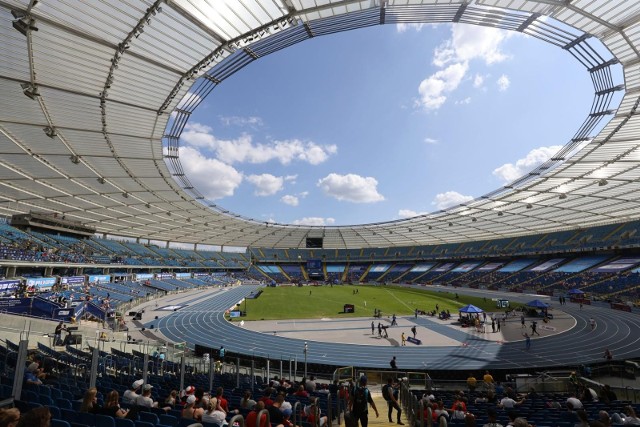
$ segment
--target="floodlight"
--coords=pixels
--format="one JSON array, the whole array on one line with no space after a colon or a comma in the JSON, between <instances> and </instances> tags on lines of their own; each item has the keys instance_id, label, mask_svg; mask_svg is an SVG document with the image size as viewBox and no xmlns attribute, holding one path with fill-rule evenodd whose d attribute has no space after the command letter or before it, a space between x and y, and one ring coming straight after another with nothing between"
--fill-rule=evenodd
<instances>
[{"instance_id":1,"label":"floodlight","mask_svg":"<svg viewBox=\"0 0 640 427\"><path fill-rule=\"evenodd\" d=\"M57 136L57 132L55 128L53 127L48 126L43 129L43 130L46 135L51 138L55 138Z\"/></svg>"},{"instance_id":2,"label":"floodlight","mask_svg":"<svg viewBox=\"0 0 640 427\"><path fill-rule=\"evenodd\" d=\"M23 93L28 97L34 101L36 97L40 96L37 86L31 83L21 83L21 86L23 90Z\"/></svg>"},{"instance_id":3,"label":"floodlight","mask_svg":"<svg viewBox=\"0 0 640 427\"><path fill-rule=\"evenodd\" d=\"M34 21L30 19L27 21L25 21L25 17L21 19L17 19L12 22L12 24L13 28L20 32L20 33L26 37L29 30L34 31L38 31L38 29L34 24L33 26Z\"/></svg>"}]
</instances>

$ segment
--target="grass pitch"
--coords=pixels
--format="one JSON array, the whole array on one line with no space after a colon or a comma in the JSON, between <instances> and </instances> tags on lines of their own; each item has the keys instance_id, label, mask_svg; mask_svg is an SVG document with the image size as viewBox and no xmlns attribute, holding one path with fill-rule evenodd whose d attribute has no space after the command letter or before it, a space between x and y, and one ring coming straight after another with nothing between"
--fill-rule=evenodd
<instances>
[{"instance_id":1,"label":"grass pitch","mask_svg":"<svg viewBox=\"0 0 640 427\"><path fill-rule=\"evenodd\" d=\"M247 316L234 320L261 320L366 317L373 316L374 309L382 310L382 316L413 314L415 309L433 312L437 303L440 310L450 310L453 316L457 315L459 308L470 303L490 312L503 311L496 308L496 303L490 299L467 296L460 294L457 300L454 293L447 290L431 291L394 286L380 285L361 285L357 286L343 285L325 286L289 286L267 287L257 299L248 299L237 308L247 312ZM354 304L355 313L343 313L343 304Z\"/></svg>"}]
</instances>

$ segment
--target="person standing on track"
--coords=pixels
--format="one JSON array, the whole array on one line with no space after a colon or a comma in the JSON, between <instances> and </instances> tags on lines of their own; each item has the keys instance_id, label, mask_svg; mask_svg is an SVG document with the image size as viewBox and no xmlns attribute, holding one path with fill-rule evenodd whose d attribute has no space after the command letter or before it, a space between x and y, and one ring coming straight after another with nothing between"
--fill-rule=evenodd
<instances>
[{"instance_id":1,"label":"person standing on track","mask_svg":"<svg viewBox=\"0 0 640 427\"><path fill-rule=\"evenodd\" d=\"M525 346L527 351L530 350L531 346L531 338L526 331L523 335L525 338Z\"/></svg>"},{"instance_id":2,"label":"person standing on track","mask_svg":"<svg viewBox=\"0 0 640 427\"><path fill-rule=\"evenodd\" d=\"M594 318L592 316L589 320L589 323L591 327L591 331L593 331L594 330L596 326L596 322Z\"/></svg>"},{"instance_id":3,"label":"person standing on track","mask_svg":"<svg viewBox=\"0 0 640 427\"><path fill-rule=\"evenodd\" d=\"M397 370L398 369L397 367L396 360L396 356L393 356L390 362L390 366L393 370Z\"/></svg>"}]
</instances>

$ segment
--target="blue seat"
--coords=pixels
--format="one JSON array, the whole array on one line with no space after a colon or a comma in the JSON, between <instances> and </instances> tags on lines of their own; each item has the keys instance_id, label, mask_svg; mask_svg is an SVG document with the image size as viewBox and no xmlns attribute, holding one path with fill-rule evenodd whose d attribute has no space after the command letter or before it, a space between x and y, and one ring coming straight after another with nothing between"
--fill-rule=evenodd
<instances>
[{"instance_id":1,"label":"blue seat","mask_svg":"<svg viewBox=\"0 0 640 427\"><path fill-rule=\"evenodd\" d=\"M11 397L12 393L12 388L11 386L2 384L1 386L0 384L0 398L5 399Z\"/></svg>"},{"instance_id":2,"label":"blue seat","mask_svg":"<svg viewBox=\"0 0 640 427\"><path fill-rule=\"evenodd\" d=\"M179 422L179 427L188 427L192 425L192 424L196 424L198 423L197 421L193 419L189 419L181 418Z\"/></svg>"},{"instance_id":3,"label":"blue seat","mask_svg":"<svg viewBox=\"0 0 640 427\"><path fill-rule=\"evenodd\" d=\"M151 423L151 424L155 425L159 423L159 420L157 415L153 413L141 411L138 415L139 415L139 420Z\"/></svg>"},{"instance_id":4,"label":"blue seat","mask_svg":"<svg viewBox=\"0 0 640 427\"><path fill-rule=\"evenodd\" d=\"M61 415L60 410L57 406L53 406L47 405L51 414L51 416L52 418L61 419Z\"/></svg>"},{"instance_id":5,"label":"blue seat","mask_svg":"<svg viewBox=\"0 0 640 427\"><path fill-rule=\"evenodd\" d=\"M95 418L95 427L115 427L115 422L113 417L105 415L96 415Z\"/></svg>"},{"instance_id":6,"label":"blue seat","mask_svg":"<svg viewBox=\"0 0 640 427\"><path fill-rule=\"evenodd\" d=\"M178 420L179 419L174 416L166 414L162 414L158 416L159 420L159 423L170 427L177 427L178 425Z\"/></svg>"},{"instance_id":7,"label":"blue seat","mask_svg":"<svg viewBox=\"0 0 640 427\"><path fill-rule=\"evenodd\" d=\"M60 390L56 388L50 388L51 394L51 398L55 400L59 398L62 398L62 394Z\"/></svg>"},{"instance_id":8,"label":"blue seat","mask_svg":"<svg viewBox=\"0 0 640 427\"><path fill-rule=\"evenodd\" d=\"M57 406L62 409L67 409L71 410L72 408L72 404L70 400L63 398L57 398L56 401Z\"/></svg>"},{"instance_id":9,"label":"blue seat","mask_svg":"<svg viewBox=\"0 0 640 427\"><path fill-rule=\"evenodd\" d=\"M115 423L115 426L118 427L135 427L135 423L132 420L124 418L116 418L114 419Z\"/></svg>"},{"instance_id":10,"label":"blue seat","mask_svg":"<svg viewBox=\"0 0 640 427\"><path fill-rule=\"evenodd\" d=\"M76 413L74 410L66 408L60 408L61 419L70 422L75 421Z\"/></svg>"},{"instance_id":11,"label":"blue seat","mask_svg":"<svg viewBox=\"0 0 640 427\"><path fill-rule=\"evenodd\" d=\"M44 395L40 395L38 400L40 404L48 406L55 406L55 402L51 399L51 397Z\"/></svg>"},{"instance_id":12,"label":"blue seat","mask_svg":"<svg viewBox=\"0 0 640 427\"><path fill-rule=\"evenodd\" d=\"M66 421L58 419L52 418L50 422L50 427L70 427L70 424Z\"/></svg>"},{"instance_id":13,"label":"blue seat","mask_svg":"<svg viewBox=\"0 0 640 427\"><path fill-rule=\"evenodd\" d=\"M31 390L27 390L23 389L21 395L21 400L28 402L38 402L39 400L39 395L35 392Z\"/></svg>"},{"instance_id":14,"label":"blue seat","mask_svg":"<svg viewBox=\"0 0 640 427\"><path fill-rule=\"evenodd\" d=\"M96 417L96 415L91 413L85 413L77 412L76 415L76 419L78 423L87 424L85 425L93 426L95 425Z\"/></svg>"},{"instance_id":15,"label":"blue seat","mask_svg":"<svg viewBox=\"0 0 640 427\"><path fill-rule=\"evenodd\" d=\"M135 422L135 426L138 427L154 427L156 426L152 423L144 421L138 420L136 421Z\"/></svg>"}]
</instances>

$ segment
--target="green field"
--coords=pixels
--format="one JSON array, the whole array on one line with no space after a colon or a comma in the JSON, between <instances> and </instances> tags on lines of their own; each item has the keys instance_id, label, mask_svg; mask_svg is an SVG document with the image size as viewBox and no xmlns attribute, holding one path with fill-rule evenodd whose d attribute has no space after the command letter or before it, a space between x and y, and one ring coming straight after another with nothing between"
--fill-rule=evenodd
<instances>
[{"instance_id":1,"label":"green field","mask_svg":"<svg viewBox=\"0 0 640 427\"><path fill-rule=\"evenodd\" d=\"M498 311L493 300L461 295L455 300L455 293L444 290L440 292L382 285L378 286L366 285L355 286L339 285L331 287L326 286L289 286L264 288L264 292L256 299L248 299L238 308L244 311L246 306L247 316L241 319L248 320L307 319L313 318L366 317L373 316L374 308L381 310L383 316L413 314L415 309L433 312L437 303L440 310L450 310L455 317L459 308L467 304L473 304L488 311ZM342 313L344 304L355 304L355 313Z\"/></svg>"}]
</instances>

